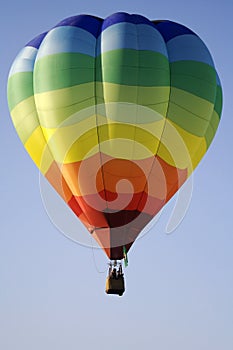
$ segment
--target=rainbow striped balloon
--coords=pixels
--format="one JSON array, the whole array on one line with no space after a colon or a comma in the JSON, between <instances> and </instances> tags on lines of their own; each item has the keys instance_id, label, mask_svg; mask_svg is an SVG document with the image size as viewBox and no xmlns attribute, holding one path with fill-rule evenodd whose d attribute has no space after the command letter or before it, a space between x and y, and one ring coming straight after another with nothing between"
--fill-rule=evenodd
<instances>
[{"instance_id":1,"label":"rainbow striped balloon","mask_svg":"<svg viewBox=\"0 0 233 350\"><path fill-rule=\"evenodd\" d=\"M59 23L55 27L32 40L20 51L11 68L8 84L8 99L10 111L15 128L24 146L39 169L74 212L105 251L110 259L122 259L124 252L128 250L141 231L169 200L191 174L206 152L214 136L219 123L222 106L222 92L220 82L210 54L202 40L188 28L170 21L151 21L142 16L116 13L105 19L87 15L81 15L68 18Z\"/></svg>"}]
</instances>

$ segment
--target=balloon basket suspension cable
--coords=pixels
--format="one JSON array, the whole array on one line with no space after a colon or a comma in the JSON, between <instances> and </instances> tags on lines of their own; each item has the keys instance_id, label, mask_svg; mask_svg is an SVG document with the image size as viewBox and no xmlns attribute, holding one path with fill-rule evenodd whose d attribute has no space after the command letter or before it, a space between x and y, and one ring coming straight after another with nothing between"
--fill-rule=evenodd
<instances>
[{"instance_id":1,"label":"balloon basket suspension cable","mask_svg":"<svg viewBox=\"0 0 233 350\"><path fill-rule=\"evenodd\" d=\"M101 274L106 273L106 269L107 271L106 267L104 270L100 270L98 266L97 265L96 259L95 255L94 250L95 249L93 243L93 239L91 236L91 243L92 253L92 257L96 271Z\"/></svg>"}]
</instances>

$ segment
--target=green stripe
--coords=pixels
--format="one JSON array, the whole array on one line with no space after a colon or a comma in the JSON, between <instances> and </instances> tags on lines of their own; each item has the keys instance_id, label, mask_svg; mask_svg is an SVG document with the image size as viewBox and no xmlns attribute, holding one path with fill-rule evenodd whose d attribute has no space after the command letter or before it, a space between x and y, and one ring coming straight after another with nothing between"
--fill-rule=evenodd
<instances>
[{"instance_id":1,"label":"green stripe","mask_svg":"<svg viewBox=\"0 0 233 350\"><path fill-rule=\"evenodd\" d=\"M52 55L44 57L38 60L35 65L34 72L35 93L37 93L69 87L85 83L96 81L103 81L117 84L141 86L168 86L170 82L169 66L166 57L158 53L143 51L139 53L137 50L117 50L105 53L96 59L96 64L94 58L80 53L65 53Z\"/></svg>"},{"instance_id":2,"label":"green stripe","mask_svg":"<svg viewBox=\"0 0 233 350\"><path fill-rule=\"evenodd\" d=\"M103 53L96 58L96 64L98 67L102 66L103 68L109 66L117 66L140 67L148 67L160 69L169 71L170 70L169 66L169 62L166 56L156 52L143 50L123 49L119 49Z\"/></svg>"},{"instance_id":3,"label":"green stripe","mask_svg":"<svg viewBox=\"0 0 233 350\"><path fill-rule=\"evenodd\" d=\"M170 64L171 70L171 85L180 89L187 91L196 95L212 103L216 102L215 101L216 93L216 73L214 69L208 65L200 62L190 61L182 61L176 62Z\"/></svg>"},{"instance_id":4,"label":"green stripe","mask_svg":"<svg viewBox=\"0 0 233 350\"><path fill-rule=\"evenodd\" d=\"M197 116L190 112L185 110L179 106L171 102L170 101L168 111L167 118L185 130L194 135L202 137L204 136L209 123L210 122Z\"/></svg>"},{"instance_id":5,"label":"green stripe","mask_svg":"<svg viewBox=\"0 0 233 350\"><path fill-rule=\"evenodd\" d=\"M214 108L217 113L219 117L220 118L221 118L222 106L223 101L222 90L221 86L217 86L217 90L215 104Z\"/></svg>"},{"instance_id":6,"label":"green stripe","mask_svg":"<svg viewBox=\"0 0 233 350\"><path fill-rule=\"evenodd\" d=\"M212 115L213 109L213 104L208 101L188 92L173 87L171 88L170 101L172 102L195 115L207 120L210 120Z\"/></svg>"},{"instance_id":7,"label":"green stripe","mask_svg":"<svg viewBox=\"0 0 233 350\"><path fill-rule=\"evenodd\" d=\"M213 139L219 124L219 118L216 112L217 111L213 111L212 117L209 123L208 127L206 131L205 136L207 147L208 149Z\"/></svg>"},{"instance_id":8,"label":"green stripe","mask_svg":"<svg viewBox=\"0 0 233 350\"><path fill-rule=\"evenodd\" d=\"M10 111L19 103L24 100L33 95L33 76L32 72L21 72L15 74L9 78L8 83L8 103Z\"/></svg>"},{"instance_id":9,"label":"green stripe","mask_svg":"<svg viewBox=\"0 0 233 350\"><path fill-rule=\"evenodd\" d=\"M102 66L102 69L97 69L97 80L117 84L135 86L143 86L147 87L156 86L168 86L170 83L170 71L168 59L162 54L150 51L141 51L129 49L121 49L103 53L103 54L97 58L96 64L97 68Z\"/></svg>"},{"instance_id":10,"label":"green stripe","mask_svg":"<svg viewBox=\"0 0 233 350\"><path fill-rule=\"evenodd\" d=\"M94 62L94 58L87 55L78 54L72 53L67 53L61 54L52 55L48 56L37 61L34 68L34 81L35 93L43 92L65 88L86 83L91 82L95 80Z\"/></svg>"},{"instance_id":11,"label":"green stripe","mask_svg":"<svg viewBox=\"0 0 233 350\"><path fill-rule=\"evenodd\" d=\"M178 61L170 64L171 72L172 74L179 75L186 75L196 77L197 79L204 80L216 85L216 72L214 68L202 62L194 61Z\"/></svg>"},{"instance_id":12,"label":"green stripe","mask_svg":"<svg viewBox=\"0 0 233 350\"><path fill-rule=\"evenodd\" d=\"M111 66L113 67L104 67L102 74L102 78L97 74L97 80L117 84L125 85L144 86L169 86L170 82L170 77L169 72L162 70L152 68L138 67L129 67L121 66L117 67Z\"/></svg>"},{"instance_id":13,"label":"green stripe","mask_svg":"<svg viewBox=\"0 0 233 350\"><path fill-rule=\"evenodd\" d=\"M181 75L171 75L171 86L178 88L191 93L202 98L203 99L205 99L210 102L213 103L215 102L216 90L216 84L214 85L210 84L210 83L191 76Z\"/></svg>"}]
</instances>

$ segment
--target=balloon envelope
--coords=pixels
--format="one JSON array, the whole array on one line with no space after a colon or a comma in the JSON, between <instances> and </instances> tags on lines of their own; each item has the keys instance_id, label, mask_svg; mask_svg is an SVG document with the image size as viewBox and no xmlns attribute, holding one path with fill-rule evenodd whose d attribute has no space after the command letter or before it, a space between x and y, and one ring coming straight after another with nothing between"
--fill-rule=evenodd
<instances>
[{"instance_id":1,"label":"balloon envelope","mask_svg":"<svg viewBox=\"0 0 233 350\"><path fill-rule=\"evenodd\" d=\"M188 28L171 21L151 21L142 16L116 13L105 19L84 15L67 18L47 32L40 35L28 43L17 56L10 71L8 85L8 103L14 126L27 151L40 170L103 248L110 259L122 259L124 250L128 250L140 232L168 201L191 174L206 152L214 136L219 123L222 105L222 94L220 82L210 53L200 38Z\"/></svg>"}]
</instances>

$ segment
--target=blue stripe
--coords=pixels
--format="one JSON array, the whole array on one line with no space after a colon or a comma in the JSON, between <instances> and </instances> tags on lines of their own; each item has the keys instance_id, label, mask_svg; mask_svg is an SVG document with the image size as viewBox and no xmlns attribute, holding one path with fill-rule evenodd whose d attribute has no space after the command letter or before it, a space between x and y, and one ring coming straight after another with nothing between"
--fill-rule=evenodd
<instances>
[{"instance_id":1,"label":"blue stripe","mask_svg":"<svg viewBox=\"0 0 233 350\"><path fill-rule=\"evenodd\" d=\"M156 29L160 32L166 42L174 38L174 37L186 34L191 34L196 35L195 33L188 28L182 25L175 22L165 20L158 23L155 23L155 25Z\"/></svg>"},{"instance_id":2,"label":"blue stripe","mask_svg":"<svg viewBox=\"0 0 233 350\"><path fill-rule=\"evenodd\" d=\"M83 29L77 27L67 26L60 26L62 27L57 27L53 29L48 33L41 46L38 52L37 59L49 55L61 53L79 53L86 54L90 56L95 57L95 53L96 39L91 33Z\"/></svg>"},{"instance_id":3,"label":"blue stripe","mask_svg":"<svg viewBox=\"0 0 233 350\"><path fill-rule=\"evenodd\" d=\"M15 59L13 63L9 73L9 77L17 73L22 72L32 72L34 68L34 65L36 57L38 51L36 48L32 47L24 47L19 53Z\"/></svg>"},{"instance_id":4,"label":"blue stripe","mask_svg":"<svg viewBox=\"0 0 233 350\"><path fill-rule=\"evenodd\" d=\"M69 26L77 27L85 30L92 34L92 35L96 37L98 36L100 32L103 19L89 15L76 15L78 16L73 16L65 19L58 23L54 28L58 27Z\"/></svg>"},{"instance_id":5,"label":"blue stripe","mask_svg":"<svg viewBox=\"0 0 233 350\"><path fill-rule=\"evenodd\" d=\"M102 31L106 29L108 27L118 23L125 22L131 23L134 24L146 24L151 26L154 27L154 25L151 21L146 18L142 16L137 14L133 14L131 15L127 13L123 12L119 12L114 14L113 14L105 19L102 26Z\"/></svg>"},{"instance_id":6,"label":"blue stripe","mask_svg":"<svg viewBox=\"0 0 233 350\"><path fill-rule=\"evenodd\" d=\"M148 50L161 53L167 57L167 51L166 46L162 37L160 33L153 27L143 24L136 25L132 23L125 22L121 22L113 25L109 27L103 31L98 39L98 47L97 56L101 53L113 50L122 49Z\"/></svg>"},{"instance_id":7,"label":"blue stripe","mask_svg":"<svg viewBox=\"0 0 233 350\"><path fill-rule=\"evenodd\" d=\"M221 87L221 82L219 77L216 71L216 79L217 85Z\"/></svg>"},{"instance_id":8,"label":"blue stripe","mask_svg":"<svg viewBox=\"0 0 233 350\"><path fill-rule=\"evenodd\" d=\"M210 54L207 48L200 38L195 35L186 34L184 35L178 36L174 38L167 42L167 49L169 57L169 61L172 62L184 60L190 60L202 62L214 67L214 64Z\"/></svg>"},{"instance_id":9,"label":"blue stripe","mask_svg":"<svg viewBox=\"0 0 233 350\"><path fill-rule=\"evenodd\" d=\"M48 32L43 32L45 33L42 33L37 36L29 42L24 46L31 46L37 49L40 47L41 43L46 35L47 33Z\"/></svg>"}]
</instances>

